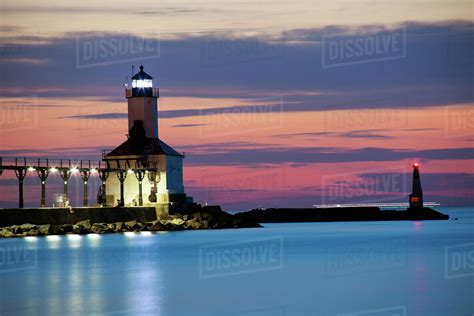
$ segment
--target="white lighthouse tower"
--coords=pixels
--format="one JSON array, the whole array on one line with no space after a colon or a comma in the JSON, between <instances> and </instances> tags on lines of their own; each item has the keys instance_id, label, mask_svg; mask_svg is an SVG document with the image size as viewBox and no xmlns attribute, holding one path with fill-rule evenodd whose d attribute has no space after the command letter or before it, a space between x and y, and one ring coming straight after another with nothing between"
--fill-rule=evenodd
<instances>
[{"instance_id":1,"label":"white lighthouse tower","mask_svg":"<svg viewBox=\"0 0 474 316\"><path fill-rule=\"evenodd\" d=\"M142 121L145 132L146 138L158 138L158 108L159 88L153 88L153 78L142 70L145 68L141 64L140 71L132 77L132 89L126 89L126 97L128 100L128 129L130 130L133 126L135 121Z\"/></svg>"},{"instance_id":2,"label":"white lighthouse tower","mask_svg":"<svg viewBox=\"0 0 474 316\"><path fill-rule=\"evenodd\" d=\"M125 95L128 101L128 139L112 151L104 155L103 159L109 168L129 170L125 173L110 173L106 180L106 200L108 205L121 205L125 206L144 205L156 206L160 210L167 212L172 209L178 210L186 205L186 196L184 192L182 167L184 156L158 138L158 107L159 89L153 87L153 78L144 71L144 67L140 65L140 71L132 77L132 88L125 88ZM151 173L147 169L157 171Z\"/></svg>"}]
</instances>

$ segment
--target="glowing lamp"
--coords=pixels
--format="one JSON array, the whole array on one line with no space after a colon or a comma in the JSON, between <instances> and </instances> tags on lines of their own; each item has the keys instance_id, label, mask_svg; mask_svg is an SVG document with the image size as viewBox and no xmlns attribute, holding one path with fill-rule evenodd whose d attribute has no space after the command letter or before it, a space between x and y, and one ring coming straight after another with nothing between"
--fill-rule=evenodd
<instances>
[{"instance_id":1,"label":"glowing lamp","mask_svg":"<svg viewBox=\"0 0 474 316\"><path fill-rule=\"evenodd\" d=\"M33 167L29 167L27 170L30 172L37 170Z\"/></svg>"},{"instance_id":2,"label":"glowing lamp","mask_svg":"<svg viewBox=\"0 0 474 316\"><path fill-rule=\"evenodd\" d=\"M58 171L58 169L54 167L52 167L51 169L50 167L50 172L54 173Z\"/></svg>"},{"instance_id":3,"label":"glowing lamp","mask_svg":"<svg viewBox=\"0 0 474 316\"><path fill-rule=\"evenodd\" d=\"M142 79L138 80L132 80L132 88L152 88L153 84L151 79Z\"/></svg>"},{"instance_id":4,"label":"glowing lamp","mask_svg":"<svg viewBox=\"0 0 474 316\"><path fill-rule=\"evenodd\" d=\"M70 169L70 172L73 173L77 173L79 171L78 168L74 167Z\"/></svg>"},{"instance_id":5,"label":"glowing lamp","mask_svg":"<svg viewBox=\"0 0 474 316\"><path fill-rule=\"evenodd\" d=\"M152 88L153 86L152 80L153 78L151 76L144 72L144 68L142 64L140 67L140 71L130 79L132 79L132 88L144 89L145 88Z\"/></svg>"}]
</instances>

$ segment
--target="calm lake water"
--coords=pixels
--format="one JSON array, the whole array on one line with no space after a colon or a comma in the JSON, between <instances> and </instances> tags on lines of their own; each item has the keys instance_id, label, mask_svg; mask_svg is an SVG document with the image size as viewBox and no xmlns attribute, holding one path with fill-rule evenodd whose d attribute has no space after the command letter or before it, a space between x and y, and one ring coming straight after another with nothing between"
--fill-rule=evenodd
<instances>
[{"instance_id":1,"label":"calm lake water","mask_svg":"<svg viewBox=\"0 0 474 316\"><path fill-rule=\"evenodd\" d=\"M150 234L76 235L0 240L0 315L79 315L92 314L129 315L370 315L474 315L474 208L440 209L459 220L414 222L358 222L267 224L261 229L190 231Z\"/></svg>"}]
</instances>

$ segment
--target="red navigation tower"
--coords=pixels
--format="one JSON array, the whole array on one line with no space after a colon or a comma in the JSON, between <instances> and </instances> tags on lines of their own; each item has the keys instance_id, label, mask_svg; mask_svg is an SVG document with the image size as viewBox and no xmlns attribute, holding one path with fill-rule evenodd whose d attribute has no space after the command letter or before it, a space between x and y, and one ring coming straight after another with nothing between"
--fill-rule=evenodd
<instances>
[{"instance_id":1,"label":"red navigation tower","mask_svg":"<svg viewBox=\"0 0 474 316\"><path fill-rule=\"evenodd\" d=\"M423 194L421 184L419 169L419 164L415 162L413 165L413 173L412 192L409 196L409 208L412 209L419 209L423 208Z\"/></svg>"}]
</instances>

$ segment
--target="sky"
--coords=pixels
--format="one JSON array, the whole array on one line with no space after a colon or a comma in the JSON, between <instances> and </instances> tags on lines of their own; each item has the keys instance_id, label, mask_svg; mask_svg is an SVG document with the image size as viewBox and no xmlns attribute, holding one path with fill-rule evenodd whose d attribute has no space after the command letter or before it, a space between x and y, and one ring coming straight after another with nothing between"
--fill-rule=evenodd
<instances>
[{"instance_id":1,"label":"sky","mask_svg":"<svg viewBox=\"0 0 474 316\"><path fill-rule=\"evenodd\" d=\"M124 141L127 133L127 104L124 95L124 84L141 63L154 78L154 85L160 88L159 111L159 133L162 140L185 154L184 165L185 190L196 202L222 205L225 209L240 210L257 207L311 207L316 204L406 202L411 189L411 163L419 161L425 200L448 206L473 205L474 171L473 45L474 41L473 6L471 1L390 1L386 0L296 1L71 1L0 1L0 157L60 158L101 160L103 149L113 149ZM0 208L17 206L17 180L11 172L5 170L0 178ZM38 176L29 173L26 180L26 206L39 205L40 188ZM73 205L81 205L82 187L80 178L72 178L70 190ZM53 194L62 191L60 176L52 176L47 183L48 204L52 203ZM99 181L92 179L90 195L95 197Z\"/></svg>"}]
</instances>

